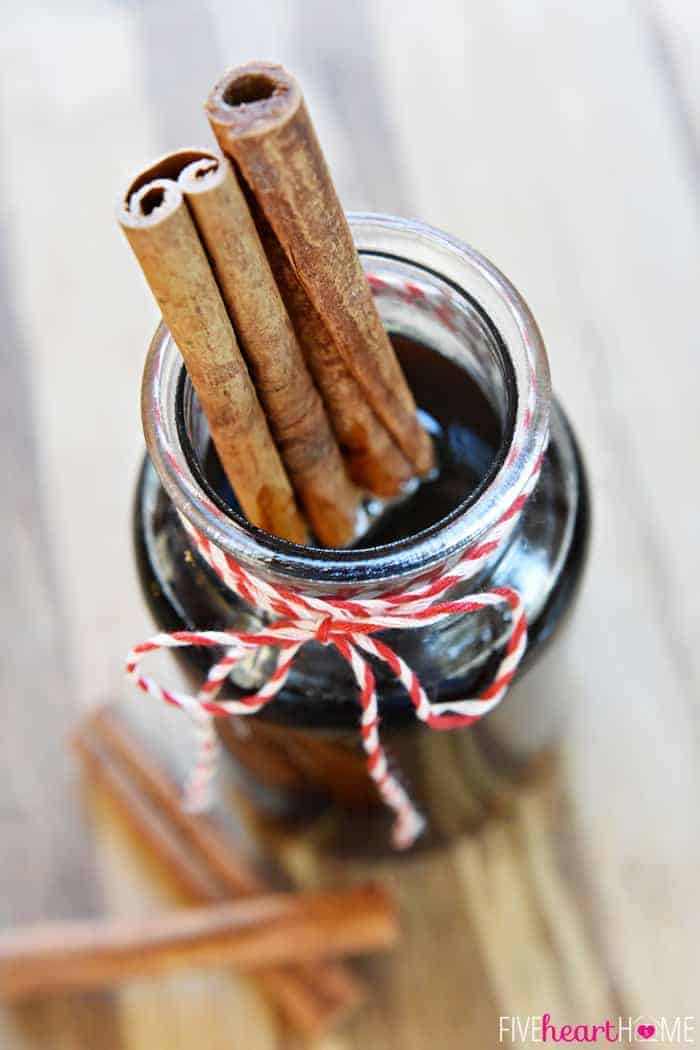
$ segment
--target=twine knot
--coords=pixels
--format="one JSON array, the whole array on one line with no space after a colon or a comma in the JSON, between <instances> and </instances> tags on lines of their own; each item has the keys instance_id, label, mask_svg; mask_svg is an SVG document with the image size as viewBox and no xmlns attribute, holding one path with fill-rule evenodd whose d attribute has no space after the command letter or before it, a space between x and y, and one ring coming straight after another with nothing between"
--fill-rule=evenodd
<instances>
[{"instance_id":1,"label":"twine knot","mask_svg":"<svg viewBox=\"0 0 700 1050\"><path fill-rule=\"evenodd\" d=\"M333 629L335 625L333 618L329 613L321 617L317 624L315 631L315 640L319 642L323 645L328 645L331 641L331 637Z\"/></svg>"},{"instance_id":2,"label":"twine knot","mask_svg":"<svg viewBox=\"0 0 700 1050\"><path fill-rule=\"evenodd\" d=\"M191 811L208 808L217 755L214 718L253 714L275 698L284 685L298 651L310 640L333 646L352 669L359 692L361 742L367 756L367 769L382 799L395 813L393 840L397 848L409 848L424 828L424 821L389 763L379 736L380 719L375 680L370 658L385 665L405 689L417 718L433 729L452 729L472 724L499 703L508 688L526 648L527 634L525 616L519 594L510 588L498 588L454 600L444 600L442 596L473 570L473 561L487 556L477 551L473 559L466 556L459 565L430 582L378 598L345 600L315 598L279 589L256 578L187 525L198 550L231 588L259 607L283 617L253 633L234 631L179 631L155 636L135 647L127 657L127 674L149 695L189 711L194 720L199 754L187 787L185 803ZM386 629L412 629L427 626L459 614L469 614L504 605L510 610L511 628L503 657L492 683L478 698L432 703L415 672L396 651L375 635ZM165 688L138 670L142 658L158 649L181 647L221 648L224 652L212 666L196 697ZM219 700L217 696L236 664L248 653L271 648L277 657L273 672L256 693L233 700Z\"/></svg>"},{"instance_id":3,"label":"twine knot","mask_svg":"<svg viewBox=\"0 0 700 1050\"><path fill-rule=\"evenodd\" d=\"M460 584L478 575L511 534L525 503L536 486L542 462L540 455L524 488L488 534L463 554L459 562L426 581L422 580L406 588L370 598L324 598L282 588L255 576L182 517L194 548L228 588L249 605L268 614L272 622L253 633L238 631L180 631L158 634L135 647L127 656L126 673L146 694L189 711L195 725L199 754L186 790L185 804L192 810L208 808L216 766L217 746L213 723L214 718L253 714L274 699L285 684L297 652L310 640L333 646L350 667L357 685L361 711L360 738L367 757L367 770L383 800L396 813L392 837L397 848L409 848L423 829L424 822L397 775L391 769L379 735L380 716L372 660L385 666L403 686L417 718L433 730L449 730L473 724L502 700L516 672L528 643L526 618L519 593L510 587L498 587L456 599L448 598ZM431 702L417 675L396 651L377 636L386 629L408 630L430 626L452 617L505 607L510 615L510 630L502 657L491 684L476 698ZM148 654L160 649L182 647L217 648L223 650L196 696L169 690L140 672L139 664ZM218 700L218 695L236 664L247 654L263 649L275 652L275 668L256 693L231 700Z\"/></svg>"}]
</instances>

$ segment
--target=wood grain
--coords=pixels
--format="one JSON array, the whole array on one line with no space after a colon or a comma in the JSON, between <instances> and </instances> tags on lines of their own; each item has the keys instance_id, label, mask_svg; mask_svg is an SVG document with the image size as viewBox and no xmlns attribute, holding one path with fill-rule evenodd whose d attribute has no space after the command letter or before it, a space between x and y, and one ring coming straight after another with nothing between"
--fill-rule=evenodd
<instances>
[{"instance_id":1,"label":"wood grain","mask_svg":"<svg viewBox=\"0 0 700 1050\"><path fill-rule=\"evenodd\" d=\"M700 653L697 648L700 497L694 480L698 446L697 292L700 269L697 174L700 127L700 29L696 9L682 0L594 0L584 5L512 0L493 3L365 1L350 6L301 1L116 4L64 4L60 14L36 2L16 10L4 30L0 68L0 132L5 248L4 364L2 451L6 493L3 509L4 730L2 748L2 899L9 921L102 907L116 916L148 911L163 900L104 811L91 834L82 825L59 739L70 732L77 708L112 692L122 653L148 630L131 565L127 514L141 445L136 396L140 363L156 319L111 222L110 206L130 169L167 148L207 142L200 102L221 69L256 57L281 61L299 76L344 204L413 214L472 242L508 274L528 298L548 343L556 388L583 439L595 498L595 535L588 578L571 631L520 686L522 702L542 689L570 702L573 713L555 782L527 792L510 817L446 852L398 867L405 934L396 960L373 965L374 1000L341 1033L320 1042L324 1050L496 1047L499 1015L548 1009L558 1023L595 1022L610 1014L694 1014L700 982L700 834L697 823ZM118 1029L94 1000L1 1020L0 1041L9 1049L122 1046L129 1050L274 1049L282 1039L249 983L205 975L143 982L118 996ZM308 883L340 883L353 875L296 844L287 853ZM179 727L176 716L164 711L153 724ZM95 395L108 387L108 407Z\"/></svg>"}]
</instances>

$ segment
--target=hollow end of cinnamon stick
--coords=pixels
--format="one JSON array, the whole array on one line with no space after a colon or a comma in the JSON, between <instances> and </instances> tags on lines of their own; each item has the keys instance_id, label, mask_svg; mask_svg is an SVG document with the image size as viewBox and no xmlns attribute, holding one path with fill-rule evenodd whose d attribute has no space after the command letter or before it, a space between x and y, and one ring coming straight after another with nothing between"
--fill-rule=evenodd
<instances>
[{"instance_id":1,"label":"hollow end of cinnamon stick","mask_svg":"<svg viewBox=\"0 0 700 1050\"><path fill-rule=\"evenodd\" d=\"M222 118L237 135L262 134L271 127L291 117L302 101L302 94L297 80L280 64L258 61L228 70L215 85L207 101L207 109L210 115Z\"/></svg>"},{"instance_id":2,"label":"hollow end of cinnamon stick","mask_svg":"<svg viewBox=\"0 0 700 1050\"><path fill-rule=\"evenodd\" d=\"M196 164L201 165L203 171L212 169L218 166L218 155L211 151L195 147L188 147L162 155L146 168L136 174L123 195L122 206L130 210L130 203L133 196L146 185L158 179L166 179L176 183L183 171L191 165Z\"/></svg>"}]
</instances>

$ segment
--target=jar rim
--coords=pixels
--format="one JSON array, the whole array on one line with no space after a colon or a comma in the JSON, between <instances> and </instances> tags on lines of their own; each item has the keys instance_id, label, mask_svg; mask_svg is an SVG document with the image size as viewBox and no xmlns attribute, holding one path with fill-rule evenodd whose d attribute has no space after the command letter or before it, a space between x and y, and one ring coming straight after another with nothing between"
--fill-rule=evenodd
<instances>
[{"instance_id":1,"label":"jar rim","mask_svg":"<svg viewBox=\"0 0 700 1050\"><path fill-rule=\"evenodd\" d=\"M477 303L500 337L514 387L514 419L499 465L485 485L447 516L424 531L380 547L335 550L301 546L277 538L238 517L229 516L211 500L191 466L178 421L178 403L182 398L180 378L185 364L167 328L161 322L153 338L145 364L142 389L142 421L149 455L175 508L210 541L242 563L249 571L289 586L303 587L319 592L350 588L382 587L410 581L451 563L490 531L521 493L546 445L551 394L547 355L539 329L524 300L505 276L482 255L458 239L418 221L370 213L348 213L348 220L359 252L384 256L418 267L442 279Z\"/></svg>"}]
</instances>

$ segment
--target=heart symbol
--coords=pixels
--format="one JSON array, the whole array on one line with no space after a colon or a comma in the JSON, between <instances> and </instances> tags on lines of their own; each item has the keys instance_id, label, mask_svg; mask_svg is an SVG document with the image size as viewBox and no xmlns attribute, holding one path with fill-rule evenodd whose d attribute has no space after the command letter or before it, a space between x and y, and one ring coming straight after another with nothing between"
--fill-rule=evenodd
<instances>
[{"instance_id":1,"label":"heart symbol","mask_svg":"<svg viewBox=\"0 0 700 1050\"><path fill-rule=\"evenodd\" d=\"M655 1025L648 1025L640 1024L637 1029L637 1034L643 1039L650 1039L655 1033Z\"/></svg>"}]
</instances>

